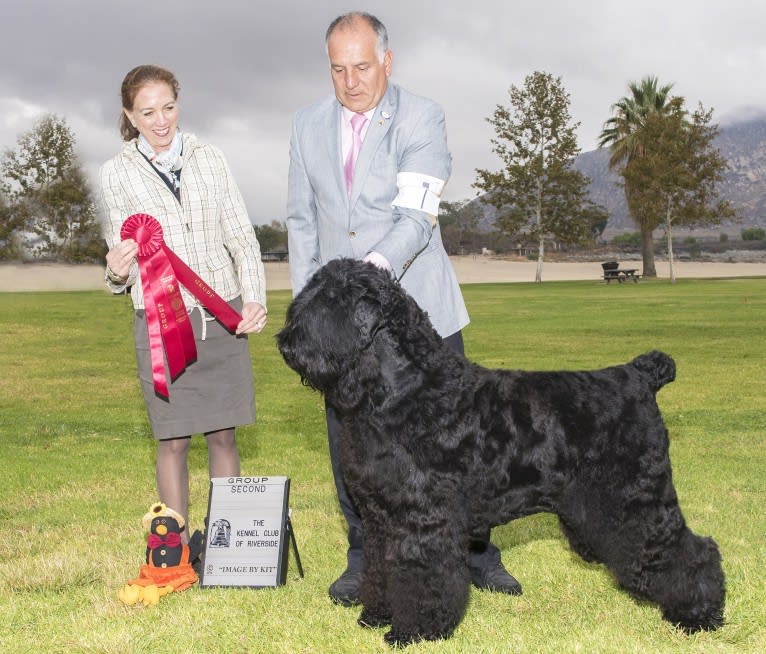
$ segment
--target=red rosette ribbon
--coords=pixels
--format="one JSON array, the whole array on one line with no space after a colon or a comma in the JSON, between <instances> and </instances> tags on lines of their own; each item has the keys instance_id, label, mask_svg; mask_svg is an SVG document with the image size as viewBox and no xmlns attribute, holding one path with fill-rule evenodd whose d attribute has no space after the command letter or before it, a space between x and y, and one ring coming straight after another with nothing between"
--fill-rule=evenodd
<instances>
[{"instance_id":1,"label":"red rosette ribbon","mask_svg":"<svg viewBox=\"0 0 766 654\"><path fill-rule=\"evenodd\" d=\"M128 217L121 227L121 239L134 239L138 245L137 259L144 292L145 311L149 336L154 391L166 399L169 394L163 359L163 346L171 381L176 379L198 357L193 332L180 290L180 283L233 334L242 317L230 305L217 294L164 243L162 227L152 215L137 213Z\"/></svg>"}]
</instances>

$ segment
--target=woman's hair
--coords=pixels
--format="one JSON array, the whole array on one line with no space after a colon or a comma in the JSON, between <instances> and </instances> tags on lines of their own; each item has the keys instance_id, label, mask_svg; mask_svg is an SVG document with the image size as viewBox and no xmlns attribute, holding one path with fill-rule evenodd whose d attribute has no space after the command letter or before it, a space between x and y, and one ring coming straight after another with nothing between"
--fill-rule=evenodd
<instances>
[{"instance_id":1,"label":"woman's hair","mask_svg":"<svg viewBox=\"0 0 766 654\"><path fill-rule=\"evenodd\" d=\"M161 66L151 65L140 65L128 72L121 85L121 97L123 109L132 111L136 96L141 88L147 84L155 82L165 82L171 89L176 100L180 87L174 74ZM131 123L124 111L120 111L119 125L120 131L123 141L129 141L139 136L139 132Z\"/></svg>"}]
</instances>

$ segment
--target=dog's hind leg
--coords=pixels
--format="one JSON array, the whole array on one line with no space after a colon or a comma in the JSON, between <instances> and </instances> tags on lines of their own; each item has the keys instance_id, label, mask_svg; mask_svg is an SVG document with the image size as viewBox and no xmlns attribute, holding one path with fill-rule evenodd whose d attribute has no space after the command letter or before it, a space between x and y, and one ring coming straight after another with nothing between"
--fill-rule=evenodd
<instances>
[{"instance_id":1,"label":"dog's hind leg","mask_svg":"<svg viewBox=\"0 0 766 654\"><path fill-rule=\"evenodd\" d=\"M669 513L675 513L682 526L673 532L652 535L648 528L644 533L643 549L636 553L635 569L625 576L620 569L614 570L623 586L637 597L657 603L665 619L689 633L704 630L714 630L722 626L725 597L725 581L718 547L712 539L695 535L684 524L678 506L669 509ZM653 510L647 517L649 523L657 524L665 519L664 510Z\"/></svg>"},{"instance_id":2,"label":"dog's hind leg","mask_svg":"<svg viewBox=\"0 0 766 654\"><path fill-rule=\"evenodd\" d=\"M586 532L580 524L569 523L564 517L559 516L560 525L563 533L567 538L571 548L583 559L590 563L599 563L600 561L587 539Z\"/></svg>"},{"instance_id":3,"label":"dog's hind leg","mask_svg":"<svg viewBox=\"0 0 766 654\"><path fill-rule=\"evenodd\" d=\"M562 527L574 550L587 560L603 562L615 576L621 587L638 599L650 601L659 605L665 619L688 632L715 629L722 625L725 594L725 583L718 550L714 540L694 535L686 525L668 476L662 491L658 492L653 502L633 500L630 504L623 501L617 492L595 492L581 487L563 505L560 515Z\"/></svg>"},{"instance_id":4,"label":"dog's hind leg","mask_svg":"<svg viewBox=\"0 0 766 654\"><path fill-rule=\"evenodd\" d=\"M600 550L605 547L603 534L611 531L617 526L612 523L616 515L612 505L613 499L610 492L601 492L581 480L572 482L558 499L554 506L561 528L573 551L588 562L603 563L603 554Z\"/></svg>"}]
</instances>

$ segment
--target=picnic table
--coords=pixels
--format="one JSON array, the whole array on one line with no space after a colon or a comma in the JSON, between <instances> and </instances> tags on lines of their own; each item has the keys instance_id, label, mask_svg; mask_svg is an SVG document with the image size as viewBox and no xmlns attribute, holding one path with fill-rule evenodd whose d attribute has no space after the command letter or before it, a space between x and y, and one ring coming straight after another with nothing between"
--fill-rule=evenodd
<instances>
[{"instance_id":1,"label":"picnic table","mask_svg":"<svg viewBox=\"0 0 766 654\"><path fill-rule=\"evenodd\" d=\"M603 277L607 284L614 280L620 283L631 280L636 284L641 276L638 273L638 269L632 268L619 268L619 262L606 262L601 264L603 271Z\"/></svg>"}]
</instances>

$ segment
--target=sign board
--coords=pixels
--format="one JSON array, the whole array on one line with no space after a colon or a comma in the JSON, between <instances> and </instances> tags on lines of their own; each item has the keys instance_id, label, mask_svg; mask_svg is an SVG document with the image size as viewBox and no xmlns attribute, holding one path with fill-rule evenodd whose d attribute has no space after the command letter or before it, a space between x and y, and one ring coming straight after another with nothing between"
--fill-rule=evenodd
<instances>
[{"instance_id":1,"label":"sign board","mask_svg":"<svg viewBox=\"0 0 766 654\"><path fill-rule=\"evenodd\" d=\"M202 573L200 583L202 587L232 586L237 587L265 587L282 585L286 582L289 536L289 524L288 501L290 480L286 477L249 477L211 478Z\"/></svg>"}]
</instances>

